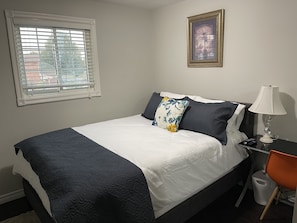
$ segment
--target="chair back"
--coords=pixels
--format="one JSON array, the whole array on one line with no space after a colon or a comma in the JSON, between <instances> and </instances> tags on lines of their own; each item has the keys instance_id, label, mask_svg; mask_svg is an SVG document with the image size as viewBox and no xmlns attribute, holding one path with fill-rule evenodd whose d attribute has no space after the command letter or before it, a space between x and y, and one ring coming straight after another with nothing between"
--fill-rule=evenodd
<instances>
[{"instance_id":1,"label":"chair back","mask_svg":"<svg viewBox=\"0 0 297 223\"><path fill-rule=\"evenodd\" d=\"M271 150L266 164L266 171L270 178L274 181L280 186L287 188L291 190L296 190L297 182L297 156L292 155L280 152L275 150Z\"/></svg>"}]
</instances>

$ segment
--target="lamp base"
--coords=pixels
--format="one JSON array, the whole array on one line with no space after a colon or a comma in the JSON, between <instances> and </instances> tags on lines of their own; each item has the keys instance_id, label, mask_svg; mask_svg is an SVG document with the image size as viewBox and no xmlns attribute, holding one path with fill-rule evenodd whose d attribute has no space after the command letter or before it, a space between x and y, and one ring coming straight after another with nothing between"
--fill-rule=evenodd
<instances>
[{"instance_id":1,"label":"lamp base","mask_svg":"<svg viewBox=\"0 0 297 223\"><path fill-rule=\"evenodd\" d=\"M269 144L273 142L273 140L268 134L264 134L260 139L260 141L264 143Z\"/></svg>"}]
</instances>

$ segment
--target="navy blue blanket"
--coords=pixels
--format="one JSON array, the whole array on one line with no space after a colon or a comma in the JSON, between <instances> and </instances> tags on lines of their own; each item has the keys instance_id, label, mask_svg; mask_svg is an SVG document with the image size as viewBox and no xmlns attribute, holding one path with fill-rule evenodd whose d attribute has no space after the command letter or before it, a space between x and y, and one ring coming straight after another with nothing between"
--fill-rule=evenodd
<instances>
[{"instance_id":1,"label":"navy blue blanket","mask_svg":"<svg viewBox=\"0 0 297 223\"><path fill-rule=\"evenodd\" d=\"M49 197L54 220L58 223L94 223L149 223L154 222L154 215L145 177L139 168L127 160L119 156L90 140L84 136L69 128L52 132L27 139L15 145L16 152L21 149L25 157L39 177L42 185Z\"/></svg>"}]
</instances>

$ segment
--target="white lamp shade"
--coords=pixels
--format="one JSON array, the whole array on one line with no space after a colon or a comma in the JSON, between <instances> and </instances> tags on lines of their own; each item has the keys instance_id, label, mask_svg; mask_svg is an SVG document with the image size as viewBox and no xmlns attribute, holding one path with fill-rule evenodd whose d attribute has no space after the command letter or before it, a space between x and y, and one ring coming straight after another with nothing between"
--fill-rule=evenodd
<instances>
[{"instance_id":1,"label":"white lamp shade","mask_svg":"<svg viewBox=\"0 0 297 223\"><path fill-rule=\"evenodd\" d=\"M253 103L249 109L249 111L256 113L270 115L283 115L287 114L287 113L281 102L279 94L279 89L277 86L273 86L269 85L270 86L262 86L258 95L254 103Z\"/></svg>"}]
</instances>

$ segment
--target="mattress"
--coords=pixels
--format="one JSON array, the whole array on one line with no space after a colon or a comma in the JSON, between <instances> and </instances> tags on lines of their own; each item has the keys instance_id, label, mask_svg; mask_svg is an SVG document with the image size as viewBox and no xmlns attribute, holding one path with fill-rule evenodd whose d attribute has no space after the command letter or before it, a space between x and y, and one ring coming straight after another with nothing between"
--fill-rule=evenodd
<instances>
[{"instance_id":1,"label":"mattress","mask_svg":"<svg viewBox=\"0 0 297 223\"><path fill-rule=\"evenodd\" d=\"M90 124L73 128L74 130L115 153L137 165L143 172L147 182L156 218L162 215L177 205L206 187L221 177L228 173L239 163L249 155L240 147L236 145L246 137L245 134L235 130L227 133L228 139L228 143L224 146L216 139L207 135L191 131L183 130L173 133L152 125L151 121L139 115L135 115L128 117ZM35 174L30 165L23 157L21 151L17 154L13 169L13 172L20 175L29 182L39 196L46 210L51 215L50 203L46 192L41 185L38 176Z\"/></svg>"}]
</instances>

